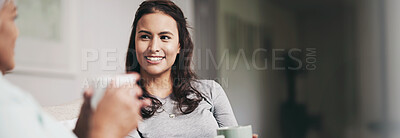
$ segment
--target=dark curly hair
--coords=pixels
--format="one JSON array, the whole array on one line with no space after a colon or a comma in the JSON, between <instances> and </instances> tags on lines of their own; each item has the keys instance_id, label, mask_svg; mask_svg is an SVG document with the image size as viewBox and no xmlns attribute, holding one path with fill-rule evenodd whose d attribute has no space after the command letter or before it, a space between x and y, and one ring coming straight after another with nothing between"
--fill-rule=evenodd
<instances>
[{"instance_id":1,"label":"dark curly hair","mask_svg":"<svg viewBox=\"0 0 400 138\"><path fill-rule=\"evenodd\" d=\"M160 12L170 16L176 21L179 35L180 52L177 56L175 61L171 68L171 75L173 84L172 89L173 90L171 98L177 102L178 109L184 114L188 114L194 111L198 107L199 103L202 99L202 94L192 86L191 82L196 81L196 74L192 71L191 67L193 51L194 47L189 33L186 19L183 13L179 7L172 2L168 0L150 0L142 2L135 15L129 45L126 61L126 72L136 72L140 73L140 66L137 59L135 51L135 44L136 30L138 22L140 18L147 14ZM144 89L145 83L142 79L139 83L143 90L143 97L151 99L152 103L150 106L141 109L141 114L143 118L150 118L156 112L161 108L162 104L158 99L151 95Z\"/></svg>"}]
</instances>

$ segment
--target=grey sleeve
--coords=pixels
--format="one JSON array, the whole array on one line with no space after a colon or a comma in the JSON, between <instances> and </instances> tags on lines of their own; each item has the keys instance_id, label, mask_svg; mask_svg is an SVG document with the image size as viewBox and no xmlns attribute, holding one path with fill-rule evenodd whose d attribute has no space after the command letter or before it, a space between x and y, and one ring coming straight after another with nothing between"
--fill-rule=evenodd
<instances>
[{"instance_id":1,"label":"grey sleeve","mask_svg":"<svg viewBox=\"0 0 400 138\"><path fill-rule=\"evenodd\" d=\"M215 118L218 123L219 127L237 126L238 124L235 117L231 106L227 96L221 85L214 81L212 81L211 88L212 86L211 92L213 105L214 107L213 114Z\"/></svg>"}]
</instances>

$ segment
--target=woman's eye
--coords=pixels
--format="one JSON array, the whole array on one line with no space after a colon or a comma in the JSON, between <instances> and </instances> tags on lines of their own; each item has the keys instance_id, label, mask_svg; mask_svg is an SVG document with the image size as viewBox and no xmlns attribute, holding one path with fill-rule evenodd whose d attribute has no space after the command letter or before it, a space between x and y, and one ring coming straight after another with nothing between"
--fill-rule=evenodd
<instances>
[{"instance_id":1,"label":"woman's eye","mask_svg":"<svg viewBox=\"0 0 400 138\"><path fill-rule=\"evenodd\" d=\"M149 39L151 38L147 35L141 35L140 38L143 39Z\"/></svg>"},{"instance_id":2,"label":"woman's eye","mask_svg":"<svg viewBox=\"0 0 400 138\"><path fill-rule=\"evenodd\" d=\"M164 40L167 40L172 39L170 37L166 36L161 36L160 38Z\"/></svg>"}]
</instances>

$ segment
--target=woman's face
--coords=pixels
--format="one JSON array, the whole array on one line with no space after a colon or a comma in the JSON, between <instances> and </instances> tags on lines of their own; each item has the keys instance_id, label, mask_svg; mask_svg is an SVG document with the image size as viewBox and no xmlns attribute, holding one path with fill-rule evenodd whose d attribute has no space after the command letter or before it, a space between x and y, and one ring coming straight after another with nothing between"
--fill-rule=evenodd
<instances>
[{"instance_id":1,"label":"woman's face","mask_svg":"<svg viewBox=\"0 0 400 138\"><path fill-rule=\"evenodd\" d=\"M158 12L144 15L139 20L136 28L135 49L136 54L140 67L141 71L145 71L149 75L159 75L166 72L170 70L175 61L176 57L180 50L178 29L176 21L169 15Z\"/></svg>"},{"instance_id":2,"label":"woman's face","mask_svg":"<svg viewBox=\"0 0 400 138\"><path fill-rule=\"evenodd\" d=\"M0 9L0 71L4 73L5 72L10 70L14 68L14 54L15 42L17 38L18 34L18 31L14 21L17 15L17 12L16 7L13 2L5 2L3 8Z\"/></svg>"}]
</instances>

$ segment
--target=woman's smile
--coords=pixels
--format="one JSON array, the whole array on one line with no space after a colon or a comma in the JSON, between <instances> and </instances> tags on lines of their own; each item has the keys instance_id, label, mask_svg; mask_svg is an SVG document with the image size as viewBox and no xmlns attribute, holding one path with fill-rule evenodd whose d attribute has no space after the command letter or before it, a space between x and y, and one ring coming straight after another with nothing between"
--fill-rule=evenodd
<instances>
[{"instance_id":1,"label":"woman's smile","mask_svg":"<svg viewBox=\"0 0 400 138\"><path fill-rule=\"evenodd\" d=\"M151 64L158 64L162 62L163 60L164 58L165 60L165 56L144 56L147 62Z\"/></svg>"}]
</instances>

